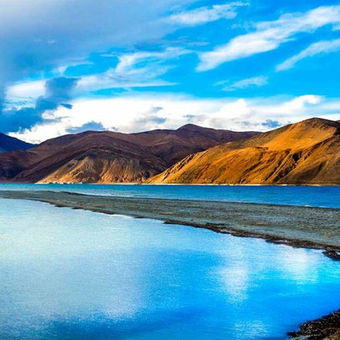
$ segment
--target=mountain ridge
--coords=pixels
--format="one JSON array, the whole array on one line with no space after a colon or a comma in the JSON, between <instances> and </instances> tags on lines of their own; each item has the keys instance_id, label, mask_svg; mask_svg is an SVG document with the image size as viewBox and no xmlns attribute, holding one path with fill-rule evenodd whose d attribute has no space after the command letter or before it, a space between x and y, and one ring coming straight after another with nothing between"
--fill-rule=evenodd
<instances>
[{"instance_id":1,"label":"mountain ridge","mask_svg":"<svg viewBox=\"0 0 340 340\"><path fill-rule=\"evenodd\" d=\"M160 129L130 134L107 131L88 131L77 134L72 134L50 139L33 148L23 151L14 151L0 154L0 181L5 182L54 183L140 183L223 184L340 184L340 122L317 118L311 118L300 122L284 126L264 133L251 132L238 132L205 128L191 124L185 125L175 130L164 130Z\"/></svg>"},{"instance_id":2,"label":"mountain ridge","mask_svg":"<svg viewBox=\"0 0 340 340\"><path fill-rule=\"evenodd\" d=\"M129 182L141 182L154 175L161 172L190 153L197 152L230 140L237 140L258 134L254 132L235 132L227 130L217 130L190 125L176 130L156 130L138 133L127 134L118 132L104 131L90 131L62 136L45 141L36 147L23 153L8 153L0 155L0 177L2 181L47 183L52 182L64 183L77 182L104 183Z\"/></svg>"},{"instance_id":3,"label":"mountain ridge","mask_svg":"<svg viewBox=\"0 0 340 340\"><path fill-rule=\"evenodd\" d=\"M239 142L231 142L219 145L199 153L189 155L163 172L149 179L147 183L225 184L340 184L340 122L318 118L312 118L297 123L288 125Z\"/></svg>"}]
</instances>

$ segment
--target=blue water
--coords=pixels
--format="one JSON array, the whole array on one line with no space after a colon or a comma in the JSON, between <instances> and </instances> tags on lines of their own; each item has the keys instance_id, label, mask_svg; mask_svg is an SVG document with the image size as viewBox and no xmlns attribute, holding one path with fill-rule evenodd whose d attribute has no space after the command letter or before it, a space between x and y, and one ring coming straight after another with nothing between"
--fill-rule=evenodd
<instances>
[{"instance_id":1,"label":"blue water","mask_svg":"<svg viewBox=\"0 0 340 340\"><path fill-rule=\"evenodd\" d=\"M220 201L239 202L278 204L335 208L340 208L340 186L236 186L196 185L192 186L188 185L92 185L88 184L72 185L49 184L47 185L25 184L0 184L0 190L43 190L66 191L77 192L89 194L131 197L165 198Z\"/></svg>"},{"instance_id":2,"label":"blue water","mask_svg":"<svg viewBox=\"0 0 340 340\"><path fill-rule=\"evenodd\" d=\"M314 250L298 249L282 245L269 244L259 239L241 238L183 226L163 224L159 221L101 214L87 211L58 208L39 202L0 199L0 339L80 339L141 339L145 340L174 339L285 339L287 331L296 329L301 322L319 317L340 307L340 265Z\"/></svg>"}]
</instances>

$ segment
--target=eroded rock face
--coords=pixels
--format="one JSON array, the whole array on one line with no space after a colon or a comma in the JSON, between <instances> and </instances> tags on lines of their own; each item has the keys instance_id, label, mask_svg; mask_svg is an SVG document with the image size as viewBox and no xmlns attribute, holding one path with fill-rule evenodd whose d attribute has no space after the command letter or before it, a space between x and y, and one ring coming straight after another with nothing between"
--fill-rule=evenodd
<instances>
[{"instance_id":1,"label":"eroded rock face","mask_svg":"<svg viewBox=\"0 0 340 340\"><path fill-rule=\"evenodd\" d=\"M73 135L68 135L49 140L30 150L23 152L12 152L0 155L0 180L18 182L34 182L47 183L51 182L66 183L77 183L81 182L96 183L141 182L161 172L189 154L194 153L225 142L248 138L258 134L253 132L236 132L203 128L193 125L187 125L177 130L157 130L141 133L127 134L105 131L100 132L90 131Z\"/></svg>"},{"instance_id":2,"label":"eroded rock face","mask_svg":"<svg viewBox=\"0 0 340 340\"><path fill-rule=\"evenodd\" d=\"M340 310L330 314L320 319L312 321L307 322L301 325L299 331L295 332L289 332L288 334L291 338L295 339L316 340L340 340Z\"/></svg>"},{"instance_id":3,"label":"eroded rock face","mask_svg":"<svg viewBox=\"0 0 340 340\"><path fill-rule=\"evenodd\" d=\"M185 158L160 174L150 179L150 183L197 183L236 184L340 184L340 123L323 119L313 118L259 135L240 142L232 142L217 146L210 149Z\"/></svg>"}]
</instances>

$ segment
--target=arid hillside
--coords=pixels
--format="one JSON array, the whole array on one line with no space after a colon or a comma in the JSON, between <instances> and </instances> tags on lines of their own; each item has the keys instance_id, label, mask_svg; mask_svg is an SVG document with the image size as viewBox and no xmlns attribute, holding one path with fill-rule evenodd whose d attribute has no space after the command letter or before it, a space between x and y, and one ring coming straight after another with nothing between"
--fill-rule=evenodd
<instances>
[{"instance_id":1,"label":"arid hillside","mask_svg":"<svg viewBox=\"0 0 340 340\"><path fill-rule=\"evenodd\" d=\"M141 182L162 171L188 155L228 141L239 140L253 136L258 134L253 132L236 132L204 128L189 124L176 130L157 130L140 133L128 134L105 131L90 131L78 134L68 135L49 140L32 149L25 151L17 151L6 153L0 155L0 180L7 182L34 182L46 183L50 182L67 183L73 182L104 183L131 182Z\"/></svg>"},{"instance_id":2,"label":"arid hillside","mask_svg":"<svg viewBox=\"0 0 340 340\"><path fill-rule=\"evenodd\" d=\"M251 138L244 141L226 143L195 154L191 154L165 171L149 180L150 183L192 183L241 184L340 184L340 122L313 118L298 123L289 125Z\"/></svg>"}]
</instances>

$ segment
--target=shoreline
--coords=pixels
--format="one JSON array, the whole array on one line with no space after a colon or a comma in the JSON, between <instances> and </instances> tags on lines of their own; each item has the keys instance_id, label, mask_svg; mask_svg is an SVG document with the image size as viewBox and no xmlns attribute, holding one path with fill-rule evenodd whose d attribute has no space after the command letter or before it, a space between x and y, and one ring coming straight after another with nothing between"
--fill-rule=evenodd
<instances>
[{"instance_id":1,"label":"shoreline","mask_svg":"<svg viewBox=\"0 0 340 340\"><path fill-rule=\"evenodd\" d=\"M336 260L340 260L340 209L320 207L249 203L174 199L124 197L95 195L64 191L34 190L30 191L8 190L0 190L0 197L11 199L21 199L39 201L51 204L57 207L69 207L75 209L81 209L110 214L118 214L141 218L148 218L161 220L166 224L179 224L192 227L209 229L215 232L234 235L234 236L260 238L269 242L297 247L323 250L326 255Z\"/></svg>"},{"instance_id":2,"label":"shoreline","mask_svg":"<svg viewBox=\"0 0 340 340\"><path fill-rule=\"evenodd\" d=\"M304 183L300 184L274 184L276 183L271 184L251 183L244 184L240 183L236 184L220 183L210 183L212 184L204 183L159 183L137 182L118 182L114 183L110 182L97 183L79 182L75 182L65 183L61 182L41 183L40 182L32 183L9 182L8 183L21 184L27 184L48 185L52 184L65 185L132 185L155 186L238 186L243 187L248 186L253 187L260 186L267 187L265 186L286 187L284 186L293 187L295 186L300 187L339 187L340 184L308 184ZM6 184L7 182L0 182Z\"/></svg>"},{"instance_id":3,"label":"shoreline","mask_svg":"<svg viewBox=\"0 0 340 340\"><path fill-rule=\"evenodd\" d=\"M293 339L298 340L306 339L315 340L323 339L332 340L336 340L340 339L340 310L338 310L320 318L315 320L305 322L299 326L299 331L287 332L287 335Z\"/></svg>"},{"instance_id":4,"label":"shoreline","mask_svg":"<svg viewBox=\"0 0 340 340\"><path fill-rule=\"evenodd\" d=\"M269 186L278 187L340 187L340 184L328 183L322 183L312 184L305 183L297 184L291 183L279 184L273 183L269 184L257 183L248 183L244 184L240 183L235 184L229 183L192 183L159 183L137 182L93 182L95 183L87 182L51 182L47 183L41 182L27 182L5 181L0 181L0 184L31 184L44 186L45 185L54 185L52 184L61 185L123 185L121 186L128 185L159 186L225 186L256 187L265 187Z\"/></svg>"},{"instance_id":5,"label":"shoreline","mask_svg":"<svg viewBox=\"0 0 340 340\"><path fill-rule=\"evenodd\" d=\"M307 207L303 206L273 205L265 204L183 200L147 198L136 198L90 195L79 193L31 190L33 191L0 190L0 197L8 199L19 199L37 201L51 204L57 207L65 207L109 214L117 214L131 216L137 218L147 218L160 220L167 224L176 224L207 229L216 232L241 237L261 238L268 242L296 247L322 250L325 256L340 262L340 209ZM299 326L299 331L286 333L294 339L340 339L340 310L313 321L308 321Z\"/></svg>"}]
</instances>

